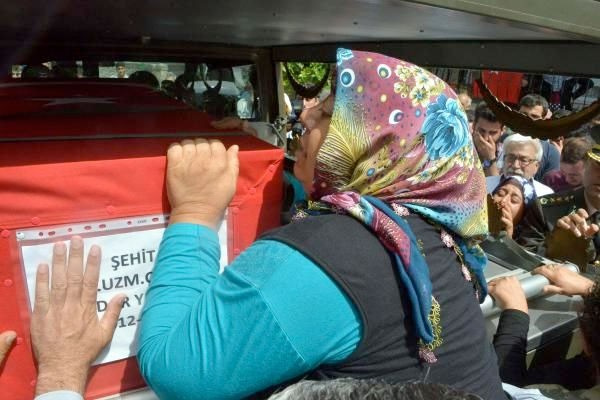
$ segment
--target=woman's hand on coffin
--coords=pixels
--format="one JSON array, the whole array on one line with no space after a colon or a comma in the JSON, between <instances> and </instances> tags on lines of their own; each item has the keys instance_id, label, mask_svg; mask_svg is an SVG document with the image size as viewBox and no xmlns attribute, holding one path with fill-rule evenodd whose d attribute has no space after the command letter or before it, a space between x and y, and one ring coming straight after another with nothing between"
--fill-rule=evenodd
<instances>
[{"instance_id":1,"label":"woman's hand on coffin","mask_svg":"<svg viewBox=\"0 0 600 400\"><path fill-rule=\"evenodd\" d=\"M88 369L102 350L112 339L125 296L117 295L111 299L102 318L98 319L97 308L97 299L101 254L99 246L92 246L87 257L85 272L83 268L84 252L83 240L79 237L72 237L68 256L66 245L61 242L54 244L52 264L52 276L49 289L50 276L48 265L42 263L37 270L34 308L31 320L31 336L34 354L38 364L38 376L36 388L36 395L56 390L73 390L83 395L87 379Z\"/></svg>"},{"instance_id":2,"label":"woman's hand on coffin","mask_svg":"<svg viewBox=\"0 0 600 400\"><path fill-rule=\"evenodd\" d=\"M238 117L229 116L231 117L226 117L220 120L211 122L211 126L217 129L222 130L236 130L245 132L254 136L258 135L257 131L245 120L241 119Z\"/></svg>"},{"instance_id":3,"label":"woman's hand on coffin","mask_svg":"<svg viewBox=\"0 0 600 400\"><path fill-rule=\"evenodd\" d=\"M577 212L567 215L559 219L556 224L557 228L565 229L570 231L577 237L583 236L587 238L592 236L599 231L598 225L592 223L590 224L587 222L588 214L585 209L578 209Z\"/></svg>"},{"instance_id":4,"label":"woman's hand on coffin","mask_svg":"<svg viewBox=\"0 0 600 400\"><path fill-rule=\"evenodd\" d=\"M226 208L235 194L239 170L238 149L237 144L226 149L221 141L215 140L196 139L194 140L185 140L180 143L173 143L169 148L167 155L167 190L171 208L170 223L183 222L201 224L217 230Z\"/></svg>"},{"instance_id":5,"label":"woman's hand on coffin","mask_svg":"<svg viewBox=\"0 0 600 400\"><path fill-rule=\"evenodd\" d=\"M522 311L526 313L528 312L528 306L525 294L517 278L513 276L502 277L491 280L488 284L488 289L489 293L495 300L498 306L503 310L510 309L514 309Z\"/></svg>"},{"instance_id":6,"label":"woman's hand on coffin","mask_svg":"<svg viewBox=\"0 0 600 400\"><path fill-rule=\"evenodd\" d=\"M550 264L541 266L533 270L532 273L542 275L550 281L551 285L546 285L543 289L544 293L551 294L559 294L571 296L574 295L579 295L584 296L588 294L593 286L594 282L576 272L557 264Z\"/></svg>"}]
</instances>

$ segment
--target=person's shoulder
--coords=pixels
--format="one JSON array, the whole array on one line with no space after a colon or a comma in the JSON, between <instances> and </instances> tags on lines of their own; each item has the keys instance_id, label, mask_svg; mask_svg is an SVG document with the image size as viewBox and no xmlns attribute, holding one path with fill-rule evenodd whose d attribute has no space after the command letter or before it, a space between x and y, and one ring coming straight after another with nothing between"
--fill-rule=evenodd
<instances>
[{"instance_id":1,"label":"person's shoulder","mask_svg":"<svg viewBox=\"0 0 600 400\"><path fill-rule=\"evenodd\" d=\"M545 174L542 181L545 183L550 181L554 181L560 179L560 180L564 179L564 175L561 170L552 170Z\"/></svg>"},{"instance_id":2,"label":"person's shoulder","mask_svg":"<svg viewBox=\"0 0 600 400\"><path fill-rule=\"evenodd\" d=\"M564 191L556 193L549 194L539 197L539 202L543 209L552 208L572 208L574 205L578 196L578 189Z\"/></svg>"},{"instance_id":3,"label":"person's shoulder","mask_svg":"<svg viewBox=\"0 0 600 400\"><path fill-rule=\"evenodd\" d=\"M549 150L550 145L549 140L541 140L539 141L542 147L545 152Z\"/></svg>"},{"instance_id":4,"label":"person's shoulder","mask_svg":"<svg viewBox=\"0 0 600 400\"><path fill-rule=\"evenodd\" d=\"M580 196L579 189L571 189L563 192L548 194L550 195L543 196L538 199L542 209L545 218L554 221L576 210L577 210Z\"/></svg>"},{"instance_id":5,"label":"person's shoulder","mask_svg":"<svg viewBox=\"0 0 600 400\"><path fill-rule=\"evenodd\" d=\"M579 204L582 194L578 194L578 190L570 190L561 192L549 194L538 198L539 208L544 220L553 226L557 220L567 215L581 207Z\"/></svg>"},{"instance_id":6,"label":"person's shoulder","mask_svg":"<svg viewBox=\"0 0 600 400\"><path fill-rule=\"evenodd\" d=\"M354 226L362 226L362 224L352 217L344 214L328 213L317 215L311 215L303 210L298 210L292 218L292 222L273 229L264 233L260 238L263 239L272 239L292 237L306 240L320 236L326 236L332 232L337 233L334 237L345 235L349 230L354 232Z\"/></svg>"},{"instance_id":7,"label":"person's shoulder","mask_svg":"<svg viewBox=\"0 0 600 400\"><path fill-rule=\"evenodd\" d=\"M500 181L500 175L494 175L490 176L486 176L486 185L487 193L492 193L494 190L498 185Z\"/></svg>"},{"instance_id":8,"label":"person's shoulder","mask_svg":"<svg viewBox=\"0 0 600 400\"><path fill-rule=\"evenodd\" d=\"M538 197L543 196L550 195L554 194L554 190L550 187L536 180L533 180L533 184L537 195Z\"/></svg>"}]
</instances>

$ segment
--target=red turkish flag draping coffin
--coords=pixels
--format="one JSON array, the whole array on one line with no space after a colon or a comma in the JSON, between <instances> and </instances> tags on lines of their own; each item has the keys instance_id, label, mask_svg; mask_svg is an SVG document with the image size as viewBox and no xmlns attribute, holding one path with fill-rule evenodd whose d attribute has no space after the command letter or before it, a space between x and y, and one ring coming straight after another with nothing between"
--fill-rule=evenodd
<instances>
[{"instance_id":1,"label":"red turkish flag draping coffin","mask_svg":"<svg viewBox=\"0 0 600 400\"><path fill-rule=\"evenodd\" d=\"M35 270L40 262L50 262L53 243L59 240L67 241L75 233L85 238L86 250L94 243L102 246L102 263L97 306L100 314L113 294L124 292L128 294L128 300L121 314L115 336L109 348L100 356L91 372L86 398L99 398L144 386L135 358L135 333L139 325L139 315L162 233L168 220L169 207L165 187L166 152L170 143L192 136L219 138L227 145L240 145L240 173L236 193L219 231L222 267L253 242L260 233L279 225L281 203L283 151L244 134L214 132L206 115L141 86L93 83L89 85L60 83L0 85L0 331L11 329L18 333L17 343L10 353L0 374L1 397L6 400L33 398L36 373L29 332Z\"/></svg>"}]
</instances>

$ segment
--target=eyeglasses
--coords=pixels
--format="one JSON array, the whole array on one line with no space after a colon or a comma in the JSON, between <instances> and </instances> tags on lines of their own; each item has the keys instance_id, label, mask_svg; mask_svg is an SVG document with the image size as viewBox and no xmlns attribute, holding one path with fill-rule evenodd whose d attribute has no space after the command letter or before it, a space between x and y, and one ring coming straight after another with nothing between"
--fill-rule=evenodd
<instances>
[{"instance_id":1,"label":"eyeglasses","mask_svg":"<svg viewBox=\"0 0 600 400\"><path fill-rule=\"evenodd\" d=\"M504 157L505 162L511 164L513 164L518 160L521 166L525 167L537 160L528 158L526 157L520 157L510 154L506 154Z\"/></svg>"}]
</instances>

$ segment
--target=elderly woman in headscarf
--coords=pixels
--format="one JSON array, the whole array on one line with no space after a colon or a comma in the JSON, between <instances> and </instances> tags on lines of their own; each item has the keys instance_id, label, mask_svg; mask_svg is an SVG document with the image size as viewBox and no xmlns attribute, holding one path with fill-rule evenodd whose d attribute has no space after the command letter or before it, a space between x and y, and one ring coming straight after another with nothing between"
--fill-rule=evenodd
<instances>
[{"instance_id":1,"label":"elderly woman in headscarf","mask_svg":"<svg viewBox=\"0 0 600 400\"><path fill-rule=\"evenodd\" d=\"M164 234L144 308L139 340L138 360L145 380L161 398L240 398L304 378L329 379L340 377L377 378L392 382L419 380L447 384L489 399L504 399L493 350L487 338L479 303L488 294L483 271L487 259L476 243L487 231L484 177L469 134L467 119L451 87L419 66L382 55L341 49L338 53L335 95L304 111L301 118L306 127L294 172L311 197L306 207L299 207L292 223L262 236L219 275L219 244L215 230L235 190L237 173L237 146L226 149L219 141L189 140L171 146L168 153L167 187L172 209L170 224Z\"/></svg>"},{"instance_id":2,"label":"elderly woman in headscarf","mask_svg":"<svg viewBox=\"0 0 600 400\"><path fill-rule=\"evenodd\" d=\"M536 197L535 190L532 182L521 176L513 175L509 175L502 178L498 185L491 194L494 205L500 210L500 221L503 226L504 230L509 237L514 238L518 236L519 225L528 206L532 204Z\"/></svg>"}]
</instances>

